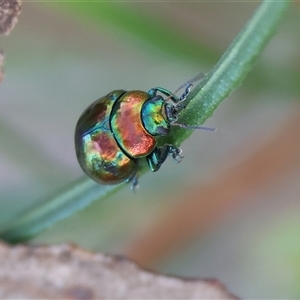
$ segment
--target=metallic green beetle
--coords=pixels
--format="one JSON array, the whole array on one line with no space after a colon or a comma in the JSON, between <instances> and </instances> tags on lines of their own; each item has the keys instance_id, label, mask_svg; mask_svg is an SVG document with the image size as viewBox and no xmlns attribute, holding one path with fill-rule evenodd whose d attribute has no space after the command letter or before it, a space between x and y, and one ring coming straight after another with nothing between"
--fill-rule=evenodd
<instances>
[{"instance_id":1,"label":"metallic green beetle","mask_svg":"<svg viewBox=\"0 0 300 300\"><path fill-rule=\"evenodd\" d=\"M181 150L171 145L157 146L157 137L161 136L165 136L169 134L171 125L180 126L186 128L197 128L210 129L202 126L187 126L183 124L178 124L177 119L178 113L185 107L184 102L190 91L191 84L186 87L182 96L179 98L167 90L159 87L150 89L148 92L140 91L134 91L116 90L97 100L88 107L82 114L77 123L75 133L75 144L77 159L84 172L95 181L102 184L117 184L123 181L132 182L132 188L137 187L137 175L140 159L146 158L151 171L157 171L165 160L169 154L178 162L182 160ZM158 96L158 92L162 94ZM165 99L162 95L166 95Z\"/></svg>"}]
</instances>

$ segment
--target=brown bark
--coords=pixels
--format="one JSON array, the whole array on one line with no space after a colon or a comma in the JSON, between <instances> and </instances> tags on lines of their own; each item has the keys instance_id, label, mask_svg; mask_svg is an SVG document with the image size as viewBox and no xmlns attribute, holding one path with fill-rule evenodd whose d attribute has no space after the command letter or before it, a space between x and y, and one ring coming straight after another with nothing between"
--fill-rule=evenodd
<instances>
[{"instance_id":1,"label":"brown bark","mask_svg":"<svg viewBox=\"0 0 300 300\"><path fill-rule=\"evenodd\" d=\"M216 280L184 279L155 274L139 268L136 264L124 258L89 252L73 245L47 246L38 247L22 245L11 247L0 242L0 299L127 299L238 299L228 293L224 287Z\"/></svg>"}]
</instances>

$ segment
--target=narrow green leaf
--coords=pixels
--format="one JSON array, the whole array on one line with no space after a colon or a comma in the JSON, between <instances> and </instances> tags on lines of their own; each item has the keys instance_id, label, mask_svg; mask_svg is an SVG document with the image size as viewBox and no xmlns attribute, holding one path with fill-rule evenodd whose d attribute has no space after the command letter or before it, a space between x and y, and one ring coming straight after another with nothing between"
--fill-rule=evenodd
<instances>
[{"instance_id":1,"label":"narrow green leaf","mask_svg":"<svg viewBox=\"0 0 300 300\"><path fill-rule=\"evenodd\" d=\"M185 124L202 124L206 119L210 117L219 104L235 89L240 85L242 81L252 67L255 60L274 33L277 28L279 23L288 7L290 1L264 1L260 6L244 29L239 34L215 66L194 89L190 94L188 99L189 103L186 109L182 111L179 121ZM22 241L31 238L40 232L58 221L71 215L87 206L94 201L99 199L103 199L123 186L101 186L94 183L85 177L72 184L63 192L44 203L20 216L0 232L0 237L7 241L14 242ZM193 131L174 128L170 141L176 145L178 145L190 135ZM142 172L146 171L145 167Z\"/></svg>"},{"instance_id":2,"label":"narrow green leaf","mask_svg":"<svg viewBox=\"0 0 300 300\"><path fill-rule=\"evenodd\" d=\"M47 199L38 205L18 216L10 223L5 226L0 232L0 238L11 243L15 243L27 240L35 236L40 232L48 228L60 220L64 219L88 206L95 200L107 197L118 190L122 186L101 186L85 176L82 176L56 195Z\"/></svg>"},{"instance_id":3,"label":"narrow green leaf","mask_svg":"<svg viewBox=\"0 0 300 300\"><path fill-rule=\"evenodd\" d=\"M216 65L208 72L200 83L192 90L187 99L189 103L186 109L182 111L179 121L186 124L202 124L210 117L221 102L233 91L241 84L243 80L253 67L255 61L275 32L291 1L264 1L257 10L249 22L233 41ZM174 128L171 142L179 146L183 141L191 135L192 131L179 128Z\"/></svg>"}]
</instances>

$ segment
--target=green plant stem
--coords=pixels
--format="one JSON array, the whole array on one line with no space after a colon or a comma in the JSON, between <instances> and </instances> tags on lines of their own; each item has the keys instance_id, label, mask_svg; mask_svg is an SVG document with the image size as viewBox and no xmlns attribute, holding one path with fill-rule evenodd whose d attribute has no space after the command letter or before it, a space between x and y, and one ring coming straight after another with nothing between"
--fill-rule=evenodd
<instances>
[{"instance_id":1,"label":"green plant stem","mask_svg":"<svg viewBox=\"0 0 300 300\"><path fill-rule=\"evenodd\" d=\"M251 19L245 27L234 40L219 61L189 95L187 108L182 111L179 121L186 124L202 124L206 119L210 117L219 104L235 89L240 85L242 81L251 69L256 59L272 36L277 28L279 23L288 7L290 1L281 1L277 2L269 1L264 1L256 11ZM91 203L96 200L105 198L123 186L101 186L94 183L87 178L83 178L73 183L66 190L42 204L21 215L9 224L0 233L0 237L5 240L11 242L17 242L27 240L60 220L65 218L86 207ZM174 128L171 137L163 140L178 145L190 135L193 131ZM147 171L144 167L142 172Z\"/></svg>"},{"instance_id":2,"label":"green plant stem","mask_svg":"<svg viewBox=\"0 0 300 300\"><path fill-rule=\"evenodd\" d=\"M51 226L60 220L64 219L86 207L95 200L107 197L113 193L115 193L120 186L101 186L90 179L86 176L82 176L56 195L47 199L35 207L31 208L15 218L15 219L1 230L0 237L4 240L12 243L16 243L21 241L25 241L37 235L37 234Z\"/></svg>"},{"instance_id":3,"label":"green plant stem","mask_svg":"<svg viewBox=\"0 0 300 300\"><path fill-rule=\"evenodd\" d=\"M240 85L255 63L256 59L274 34L289 5L289 1L281 1L277 2L269 1L264 1L254 14L248 23L233 41L215 66L208 72L200 83L192 90L187 99L188 105L182 112L178 121L187 124L202 124L210 117L221 102L233 91ZM178 146L191 135L192 131L178 128L174 128L172 139L168 141Z\"/></svg>"}]
</instances>

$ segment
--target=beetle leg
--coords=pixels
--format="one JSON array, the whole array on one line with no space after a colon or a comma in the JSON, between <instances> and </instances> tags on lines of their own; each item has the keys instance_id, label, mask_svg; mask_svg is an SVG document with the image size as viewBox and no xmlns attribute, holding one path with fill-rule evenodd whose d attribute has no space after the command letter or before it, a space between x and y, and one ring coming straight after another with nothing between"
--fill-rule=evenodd
<instances>
[{"instance_id":1,"label":"beetle leg","mask_svg":"<svg viewBox=\"0 0 300 300\"><path fill-rule=\"evenodd\" d=\"M152 97L156 96L157 94L157 92L161 92L163 94L167 96L167 99L165 99L166 101L170 99L171 100L175 103L179 103L177 102L181 101L176 95L165 89L160 87L155 87L157 88L151 88L148 92L148 94Z\"/></svg>"},{"instance_id":2,"label":"beetle leg","mask_svg":"<svg viewBox=\"0 0 300 300\"><path fill-rule=\"evenodd\" d=\"M161 165L166 159L169 153L169 145L166 145L162 147L157 147L146 157L149 167L150 168L152 172L158 171Z\"/></svg>"},{"instance_id":3,"label":"beetle leg","mask_svg":"<svg viewBox=\"0 0 300 300\"><path fill-rule=\"evenodd\" d=\"M181 151L180 149L175 147L171 145L166 145L162 147L156 147L153 152L146 157L149 167L153 172L157 171L165 160L170 155L178 162L182 161L183 156L180 155Z\"/></svg>"},{"instance_id":4,"label":"beetle leg","mask_svg":"<svg viewBox=\"0 0 300 300\"><path fill-rule=\"evenodd\" d=\"M157 92L160 92L166 96L167 96L167 99L165 99L166 101L170 99L171 100L175 103L177 103L184 102L189 94L191 90L192 84L188 84L188 85L182 95L181 95L179 99L176 95L165 89L160 87L152 88L148 91L148 93L151 97L155 97L157 94ZM179 105L182 110L183 106L182 104L178 104L178 107Z\"/></svg>"},{"instance_id":5,"label":"beetle leg","mask_svg":"<svg viewBox=\"0 0 300 300\"><path fill-rule=\"evenodd\" d=\"M189 84L186 88L185 90L179 99L179 102L185 101L187 96L188 96L191 90L192 84Z\"/></svg>"},{"instance_id":6,"label":"beetle leg","mask_svg":"<svg viewBox=\"0 0 300 300\"><path fill-rule=\"evenodd\" d=\"M137 172L133 178L132 177L131 185L131 189L134 193L135 191L138 187L139 183L138 185L138 179Z\"/></svg>"},{"instance_id":7,"label":"beetle leg","mask_svg":"<svg viewBox=\"0 0 300 300\"><path fill-rule=\"evenodd\" d=\"M181 162L184 157L180 155L182 152L182 150L173 146L168 146L170 147L169 150L169 154L172 156L175 161L179 163L180 162Z\"/></svg>"},{"instance_id":8,"label":"beetle leg","mask_svg":"<svg viewBox=\"0 0 300 300\"><path fill-rule=\"evenodd\" d=\"M134 173L127 179L126 180L125 182L127 183L131 183L131 189L134 193L137 187L138 189L138 171L137 171Z\"/></svg>"}]
</instances>

